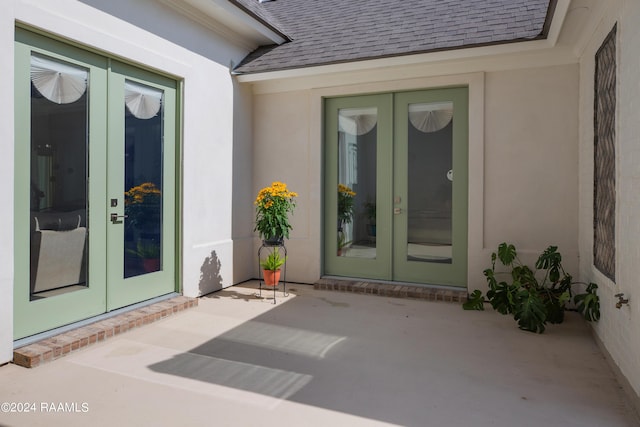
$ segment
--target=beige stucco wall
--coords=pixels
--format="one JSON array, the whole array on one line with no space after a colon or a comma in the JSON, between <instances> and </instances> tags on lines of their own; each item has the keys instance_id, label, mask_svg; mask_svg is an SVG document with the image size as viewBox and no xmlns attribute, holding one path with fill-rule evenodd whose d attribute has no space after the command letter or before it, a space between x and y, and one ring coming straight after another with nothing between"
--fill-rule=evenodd
<instances>
[{"instance_id":1,"label":"beige stucco wall","mask_svg":"<svg viewBox=\"0 0 640 427\"><path fill-rule=\"evenodd\" d=\"M561 66L489 73L486 80L485 117L485 214L484 237L485 247L495 250L501 241L513 242L519 252L529 259L536 256L549 245L557 245L563 256L563 262L568 271L577 276L577 259L578 171L577 142L578 70L576 65Z\"/></svg>"},{"instance_id":2,"label":"beige stucco wall","mask_svg":"<svg viewBox=\"0 0 640 427\"><path fill-rule=\"evenodd\" d=\"M577 269L577 141L578 69L576 65L561 65L530 69L472 73L327 87L318 79L313 89L259 93L254 96L254 192L274 180L282 180L301 195L293 219L293 230L290 241L289 280L311 283L322 275L321 246L322 171L321 105L323 97L352 94L420 89L464 84L469 86L470 105L469 288L484 288L482 270L487 266L491 250L504 240L512 241L520 248L523 255L538 253L550 244L557 244L564 253L566 266L571 272Z\"/></svg>"},{"instance_id":3,"label":"beige stucco wall","mask_svg":"<svg viewBox=\"0 0 640 427\"><path fill-rule=\"evenodd\" d=\"M640 2L630 1L612 1L607 16L602 20L583 53L580 62L580 100L580 181L580 265L581 279L598 283L601 302L601 320L594 326L595 332L613 361L626 380L624 385L632 389L636 396L640 394L640 293L640 265L638 261L640 253L640 198L638 194L640 179L638 168L640 161L640 88L638 75L640 51ZM617 68L616 167L616 283L608 279L593 266L593 110L595 53L617 21ZM617 293L624 293L630 303L617 310L615 306Z\"/></svg>"},{"instance_id":4,"label":"beige stucco wall","mask_svg":"<svg viewBox=\"0 0 640 427\"><path fill-rule=\"evenodd\" d=\"M295 91L254 97L254 142L253 153L254 161L253 198L247 202L253 210L253 200L259 189L269 185L274 181L286 182L290 190L297 192L299 196L296 200L297 205L291 219L293 230L286 244L289 255L287 266L287 281L310 283L319 278L321 269L320 258L321 249L320 242L321 231L320 227L322 155L320 144L312 142L311 128L315 118L311 111L311 95L309 91ZM258 260L254 258L253 270L254 277L258 277ZM256 251L259 241L255 238L254 247Z\"/></svg>"},{"instance_id":5,"label":"beige stucco wall","mask_svg":"<svg viewBox=\"0 0 640 427\"><path fill-rule=\"evenodd\" d=\"M247 208L248 202L254 197L253 172L254 167L252 138L253 132L251 127L253 110L253 97L250 87L234 81L234 120L233 131L234 135L233 154L233 175L232 207L243 207L243 209L234 208L232 215L233 263L233 280L231 284L239 283L253 278L253 268L257 261L253 256L254 246L252 229L254 217L252 209Z\"/></svg>"}]
</instances>

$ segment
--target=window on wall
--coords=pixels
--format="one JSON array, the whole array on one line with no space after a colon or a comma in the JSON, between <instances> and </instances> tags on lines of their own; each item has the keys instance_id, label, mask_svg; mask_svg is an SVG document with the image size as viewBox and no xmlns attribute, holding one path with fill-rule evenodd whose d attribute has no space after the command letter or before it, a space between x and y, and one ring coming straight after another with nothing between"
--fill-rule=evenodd
<instances>
[{"instance_id":1,"label":"window on wall","mask_svg":"<svg viewBox=\"0 0 640 427\"><path fill-rule=\"evenodd\" d=\"M616 202L615 171L615 136L616 114L616 27L614 27L596 53L595 62L594 136L594 260L595 267L608 277L615 282L615 224Z\"/></svg>"}]
</instances>

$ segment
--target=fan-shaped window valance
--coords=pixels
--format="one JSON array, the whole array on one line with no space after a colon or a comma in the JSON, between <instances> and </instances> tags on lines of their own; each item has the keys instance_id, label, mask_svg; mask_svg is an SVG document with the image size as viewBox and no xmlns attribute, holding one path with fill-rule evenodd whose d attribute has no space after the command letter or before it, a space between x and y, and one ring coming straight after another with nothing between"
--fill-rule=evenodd
<instances>
[{"instance_id":1,"label":"fan-shaped window valance","mask_svg":"<svg viewBox=\"0 0 640 427\"><path fill-rule=\"evenodd\" d=\"M442 129L448 125L453 116L453 104L450 102L446 102L442 103L436 103L414 104L409 104L409 120L414 127L422 132L427 133L435 132Z\"/></svg>"},{"instance_id":2,"label":"fan-shaped window valance","mask_svg":"<svg viewBox=\"0 0 640 427\"><path fill-rule=\"evenodd\" d=\"M163 91L161 90L129 81L125 81L125 103L127 108L132 115L139 119L149 119L157 115L160 110L162 103Z\"/></svg>"},{"instance_id":3,"label":"fan-shaped window valance","mask_svg":"<svg viewBox=\"0 0 640 427\"><path fill-rule=\"evenodd\" d=\"M366 108L362 109L341 109L339 112L339 131L358 136L363 135L371 131L377 123L377 112L376 108Z\"/></svg>"},{"instance_id":4,"label":"fan-shaped window valance","mask_svg":"<svg viewBox=\"0 0 640 427\"><path fill-rule=\"evenodd\" d=\"M83 68L33 54L31 57L31 80L36 89L47 99L58 104L68 104L77 101L86 92L87 86L88 71Z\"/></svg>"}]
</instances>

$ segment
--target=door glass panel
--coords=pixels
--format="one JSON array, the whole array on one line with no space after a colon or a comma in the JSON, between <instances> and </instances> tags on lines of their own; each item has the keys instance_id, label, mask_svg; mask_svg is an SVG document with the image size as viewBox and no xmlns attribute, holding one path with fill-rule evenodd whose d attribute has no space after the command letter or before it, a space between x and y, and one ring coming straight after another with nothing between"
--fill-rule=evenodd
<instances>
[{"instance_id":1,"label":"door glass panel","mask_svg":"<svg viewBox=\"0 0 640 427\"><path fill-rule=\"evenodd\" d=\"M337 211L338 237L338 256L376 259L376 189L377 153L377 127L378 115L377 108L350 108L339 110L338 115L339 132L338 137L338 206Z\"/></svg>"},{"instance_id":2,"label":"door glass panel","mask_svg":"<svg viewBox=\"0 0 640 427\"><path fill-rule=\"evenodd\" d=\"M423 262L452 263L452 186L454 174L452 169L453 127L453 104L449 102L429 103L410 104L408 114L408 183L407 260Z\"/></svg>"},{"instance_id":3,"label":"door glass panel","mask_svg":"<svg viewBox=\"0 0 640 427\"><path fill-rule=\"evenodd\" d=\"M30 68L31 90L30 204L30 300L40 299L84 289L88 286L87 273L87 243L88 237L87 216L88 94L89 74L88 69L41 55L32 54Z\"/></svg>"},{"instance_id":4,"label":"door glass panel","mask_svg":"<svg viewBox=\"0 0 640 427\"><path fill-rule=\"evenodd\" d=\"M130 81L125 81L125 169L124 189L125 195L124 242L124 277L127 278L162 270L162 252L163 238L162 234L163 178L163 91L158 89Z\"/></svg>"}]
</instances>

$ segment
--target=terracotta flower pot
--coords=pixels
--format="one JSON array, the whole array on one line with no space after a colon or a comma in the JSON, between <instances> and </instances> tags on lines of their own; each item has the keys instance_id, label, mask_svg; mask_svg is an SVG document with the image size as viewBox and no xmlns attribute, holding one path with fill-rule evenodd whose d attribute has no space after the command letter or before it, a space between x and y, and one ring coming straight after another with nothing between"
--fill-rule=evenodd
<instances>
[{"instance_id":1,"label":"terracotta flower pot","mask_svg":"<svg viewBox=\"0 0 640 427\"><path fill-rule=\"evenodd\" d=\"M280 278L281 270L263 270L263 272L264 282L266 286L277 286Z\"/></svg>"},{"instance_id":2,"label":"terracotta flower pot","mask_svg":"<svg viewBox=\"0 0 640 427\"><path fill-rule=\"evenodd\" d=\"M160 269L160 259L158 258L154 258L150 259L143 259L143 267L145 271L146 272L150 272L159 271Z\"/></svg>"}]
</instances>

